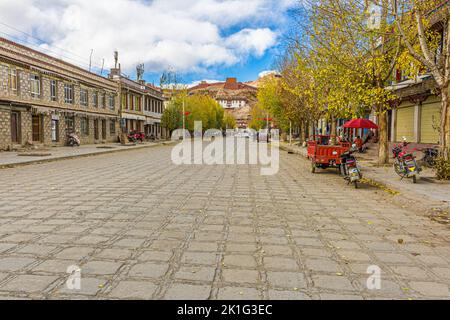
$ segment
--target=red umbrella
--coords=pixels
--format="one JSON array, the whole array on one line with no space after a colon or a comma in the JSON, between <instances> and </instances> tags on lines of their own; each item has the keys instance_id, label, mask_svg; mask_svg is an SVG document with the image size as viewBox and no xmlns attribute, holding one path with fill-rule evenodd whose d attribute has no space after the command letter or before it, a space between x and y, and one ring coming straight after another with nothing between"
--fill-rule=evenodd
<instances>
[{"instance_id":1,"label":"red umbrella","mask_svg":"<svg viewBox=\"0 0 450 320\"><path fill-rule=\"evenodd\" d=\"M343 125L345 129L346 128L366 129L378 129L378 127L375 123L370 120L366 119L354 119L347 122Z\"/></svg>"}]
</instances>

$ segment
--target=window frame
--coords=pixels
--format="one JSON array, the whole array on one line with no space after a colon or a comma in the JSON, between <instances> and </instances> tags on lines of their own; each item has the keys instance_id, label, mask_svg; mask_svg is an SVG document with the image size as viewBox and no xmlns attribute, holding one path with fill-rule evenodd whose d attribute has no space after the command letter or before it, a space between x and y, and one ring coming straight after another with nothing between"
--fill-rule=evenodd
<instances>
[{"instance_id":1,"label":"window frame","mask_svg":"<svg viewBox=\"0 0 450 320\"><path fill-rule=\"evenodd\" d=\"M88 107L89 103L89 94L88 89L82 88L80 88L80 105L83 106Z\"/></svg>"},{"instance_id":2,"label":"window frame","mask_svg":"<svg viewBox=\"0 0 450 320\"><path fill-rule=\"evenodd\" d=\"M110 110L115 110L115 95L113 94L109 94L108 97L108 105Z\"/></svg>"},{"instance_id":3,"label":"window frame","mask_svg":"<svg viewBox=\"0 0 450 320\"><path fill-rule=\"evenodd\" d=\"M109 130L110 130L110 135L116 134L116 122L117 121L113 120L108 121L110 122L110 126ZM113 130L110 129L112 129L113 127Z\"/></svg>"},{"instance_id":4,"label":"window frame","mask_svg":"<svg viewBox=\"0 0 450 320\"><path fill-rule=\"evenodd\" d=\"M53 79L50 79L50 101L56 102L57 100L58 102L58 81ZM54 91L53 89L54 87Z\"/></svg>"},{"instance_id":5,"label":"window frame","mask_svg":"<svg viewBox=\"0 0 450 320\"><path fill-rule=\"evenodd\" d=\"M29 79L30 81L30 92L31 96L37 98L41 96L41 76L38 74L34 73L30 73ZM34 84L37 84L37 92L33 91L34 87Z\"/></svg>"},{"instance_id":6,"label":"window frame","mask_svg":"<svg viewBox=\"0 0 450 320\"><path fill-rule=\"evenodd\" d=\"M17 93L19 90L19 84L18 82L19 78L19 74L17 68L15 68L9 67L8 74L8 88L11 92L12 91L17 94ZM15 79L15 88L13 88L12 84L12 80L13 76ZM14 71L14 75L13 73Z\"/></svg>"},{"instance_id":7,"label":"window frame","mask_svg":"<svg viewBox=\"0 0 450 320\"><path fill-rule=\"evenodd\" d=\"M73 84L64 83L64 102L67 104L74 104L74 88Z\"/></svg>"},{"instance_id":8,"label":"window frame","mask_svg":"<svg viewBox=\"0 0 450 320\"><path fill-rule=\"evenodd\" d=\"M89 122L88 117L81 117L80 120L80 130L82 135L87 136L89 135Z\"/></svg>"},{"instance_id":9,"label":"window frame","mask_svg":"<svg viewBox=\"0 0 450 320\"><path fill-rule=\"evenodd\" d=\"M98 91L93 91L92 96L93 106L96 108L98 108L98 100L99 98Z\"/></svg>"}]
</instances>

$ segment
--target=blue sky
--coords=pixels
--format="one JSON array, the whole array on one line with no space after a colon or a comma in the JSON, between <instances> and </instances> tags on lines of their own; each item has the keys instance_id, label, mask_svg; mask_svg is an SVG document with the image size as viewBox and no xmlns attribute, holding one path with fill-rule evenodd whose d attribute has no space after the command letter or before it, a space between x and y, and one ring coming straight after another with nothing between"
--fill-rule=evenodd
<instances>
[{"instance_id":1,"label":"blue sky","mask_svg":"<svg viewBox=\"0 0 450 320\"><path fill-rule=\"evenodd\" d=\"M22 0L18 1L0 1L0 35L22 43L87 69L92 51L92 69L98 72L103 64L106 70L114 65L113 54L114 50L119 50L119 61L125 74L135 79L135 68L138 63L145 63L145 79L158 85L160 76L164 70L173 70L180 74L183 82L188 83L203 80L222 80L233 75L241 81L255 80L260 72L272 69L277 50L289 25L288 11L296 5L297 0L99 0Z\"/></svg>"}]
</instances>

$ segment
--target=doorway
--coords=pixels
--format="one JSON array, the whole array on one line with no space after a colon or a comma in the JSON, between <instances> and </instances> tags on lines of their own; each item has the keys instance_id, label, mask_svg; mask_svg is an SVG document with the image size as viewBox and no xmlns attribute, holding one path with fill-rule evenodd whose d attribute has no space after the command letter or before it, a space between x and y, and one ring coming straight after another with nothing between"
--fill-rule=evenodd
<instances>
[{"instance_id":1,"label":"doorway","mask_svg":"<svg viewBox=\"0 0 450 320\"><path fill-rule=\"evenodd\" d=\"M18 112L11 112L11 139L12 143L20 143L20 128L20 113Z\"/></svg>"},{"instance_id":2,"label":"doorway","mask_svg":"<svg viewBox=\"0 0 450 320\"><path fill-rule=\"evenodd\" d=\"M102 140L106 140L106 120L104 119L102 119Z\"/></svg>"},{"instance_id":3,"label":"doorway","mask_svg":"<svg viewBox=\"0 0 450 320\"><path fill-rule=\"evenodd\" d=\"M99 140L99 126L98 119L94 119L94 138L95 140Z\"/></svg>"},{"instance_id":4,"label":"doorway","mask_svg":"<svg viewBox=\"0 0 450 320\"><path fill-rule=\"evenodd\" d=\"M41 134L42 130L41 121L42 123L41 116L39 115L32 115L32 141L35 142L41 142L42 140Z\"/></svg>"}]
</instances>

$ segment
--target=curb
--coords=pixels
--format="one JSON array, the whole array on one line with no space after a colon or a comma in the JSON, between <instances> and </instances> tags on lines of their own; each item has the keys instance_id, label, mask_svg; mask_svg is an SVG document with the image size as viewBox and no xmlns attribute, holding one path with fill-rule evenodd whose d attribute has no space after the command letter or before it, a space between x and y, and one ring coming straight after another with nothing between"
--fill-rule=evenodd
<instances>
[{"instance_id":1,"label":"curb","mask_svg":"<svg viewBox=\"0 0 450 320\"><path fill-rule=\"evenodd\" d=\"M13 168L26 166L30 165L46 163L59 161L68 160L79 158L91 157L100 155L131 151L135 150L139 150L147 148L169 145L173 144L172 140L167 142L155 143L156 144L138 146L133 148L127 149L126 148L122 149L110 150L106 151L89 153L85 154L65 156L54 158L38 160L33 160L26 162L20 163L16 163L0 165L0 170L3 169Z\"/></svg>"}]
</instances>

